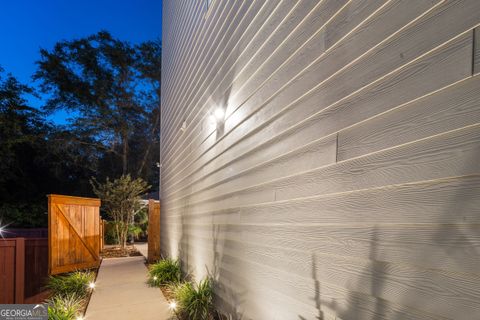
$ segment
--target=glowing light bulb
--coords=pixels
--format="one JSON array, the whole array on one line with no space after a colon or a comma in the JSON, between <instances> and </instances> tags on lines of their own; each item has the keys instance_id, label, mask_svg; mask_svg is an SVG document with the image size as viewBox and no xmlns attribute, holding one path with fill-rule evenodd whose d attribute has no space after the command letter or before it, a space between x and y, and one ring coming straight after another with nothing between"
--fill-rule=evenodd
<instances>
[{"instance_id":1,"label":"glowing light bulb","mask_svg":"<svg viewBox=\"0 0 480 320\"><path fill-rule=\"evenodd\" d=\"M171 301L173 302L170 302L169 307L170 309L175 310L177 306L176 302L175 301Z\"/></svg>"},{"instance_id":2,"label":"glowing light bulb","mask_svg":"<svg viewBox=\"0 0 480 320\"><path fill-rule=\"evenodd\" d=\"M217 121L223 121L225 116L225 113L223 109L221 108L216 108L214 112L214 115Z\"/></svg>"},{"instance_id":3,"label":"glowing light bulb","mask_svg":"<svg viewBox=\"0 0 480 320\"><path fill-rule=\"evenodd\" d=\"M95 287L95 283L94 282L90 282L89 284L89 288L92 289L96 288Z\"/></svg>"},{"instance_id":4,"label":"glowing light bulb","mask_svg":"<svg viewBox=\"0 0 480 320\"><path fill-rule=\"evenodd\" d=\"M0 221L0 237L3 238L4 238L5 234L7 234L8 233L7 228L10 224L3 224L1 218Z\"/></svg>"},{"instance_id":5,"label":"glowing light bulb","mask_svg":"<svg viewBox=\"0 0 480 320\"><path fill-rule=\"evenodd\" d=\"M155 281L158 279L157 276L154 276L153 279Z\"/></svg>"}]
</instances>

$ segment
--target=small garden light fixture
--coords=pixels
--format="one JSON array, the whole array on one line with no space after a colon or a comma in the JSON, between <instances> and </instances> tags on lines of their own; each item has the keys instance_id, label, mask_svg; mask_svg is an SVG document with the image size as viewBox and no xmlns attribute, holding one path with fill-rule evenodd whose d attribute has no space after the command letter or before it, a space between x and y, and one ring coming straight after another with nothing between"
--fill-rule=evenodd
<instances>
[{"instance_id":1,"label":"small garden light fixture","mask_svg":"<svg viewBox=\"0 0 480 320\"><path fill-rule=\"evenodd\" d=\"M76 320L84 320L86 319L82 316L78 316L77 315Z\"/></svg>"},{"instance_id":2,"label":"small garden light fixture","mask_svg":"<svg viewBox=\"0 0 480 320\"><path fill-rule=\"evenodd\" d=\"M177 303L174 301L173 301L169 303L169 308L174 311L175 311L177 307Z\"/></svg>"},{"instance_id":3,"label":"small garden light fixture","mask_svg":"<svg viewBox=\"0 0 480 320\"><path fill-rule=\"evenodd\" d=\"M89 286L89 288L93 290L95 287L95 283L94 282L90 282L88 286Z\"/></svg>"}]
</instances>

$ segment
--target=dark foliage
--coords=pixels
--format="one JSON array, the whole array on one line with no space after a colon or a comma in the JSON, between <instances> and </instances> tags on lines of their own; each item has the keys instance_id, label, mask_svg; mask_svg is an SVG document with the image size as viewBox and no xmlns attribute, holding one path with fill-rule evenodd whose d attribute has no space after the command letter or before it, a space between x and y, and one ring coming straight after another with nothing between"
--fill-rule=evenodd
<instances>
[{"instance_id":1,"label":"dark foliage","mask_svg":"<svg viewBox=\"0 0 480 320\"><path fill-rule=\"evenodd\" d=\"M42 49L38 69L33 78L41 81L41 89L52 97L46 103L45 111L50 112L61 110L72 111L79 115L70 123L69 129L77 139L77 143L81 143L91 149L90 154L97 155L99 179L127 174L142 178L153 185L157 185L157 169L155 165L158 160L159 130L160 114L159 110L161 59L161 44L157 41L150 41L137 45L115 39L107 32L103 31L86 38L60 42L50 51Z\"/></svg>"},{"instance_id":2,"label":"dark foliage","mask_svg":"<svg viewBox=\"0 0 480 320\"><path fill-rule=\"evenodd\" d=\"M52 193L82 196L94 196L89 180L92 176L103 181L106 177L115 178L125 174L141 178L156 188L158 184L158 163L159 149L161 46L158 41L150 41L135 45L115 39L107 32L100 32L89 37L70 41L61 41L50 51L42 49L34 79L39 81L40 88L48 98L42 111L28 105L26 97L36 94L34 89L21 83L0 68L0 221L20 227L45 226L47 206L46 195ZM68 124L63 126L54 125L46 120L47 115L59 110L71 111L72 118Z\"/></svg>"}]
</instances>

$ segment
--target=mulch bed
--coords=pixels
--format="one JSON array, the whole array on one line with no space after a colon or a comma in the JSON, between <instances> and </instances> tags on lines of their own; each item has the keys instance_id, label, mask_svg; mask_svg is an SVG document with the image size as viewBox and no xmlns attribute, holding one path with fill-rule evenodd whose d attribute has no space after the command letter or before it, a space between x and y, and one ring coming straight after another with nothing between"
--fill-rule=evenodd
<instances>
[{"instance_id":1,"label":"mulch bed","mask_svg":"<svg viewBox=\"0 0 480 320\"><path fill-rule=\"evenodd\" d=\"M133 246L127 246L124 250L120 247L105 247L101 254L102 258L110 258L127 257L138 256L142 256L142 254Z\"/></svg>"}]
</instances>

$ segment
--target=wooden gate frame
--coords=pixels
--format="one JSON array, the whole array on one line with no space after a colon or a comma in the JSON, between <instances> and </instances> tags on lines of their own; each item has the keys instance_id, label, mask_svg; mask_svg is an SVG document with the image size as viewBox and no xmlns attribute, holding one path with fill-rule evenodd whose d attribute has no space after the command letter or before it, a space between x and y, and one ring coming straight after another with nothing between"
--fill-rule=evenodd
<instances>
[{"instance_id":1,"label":"wooden gate frame","mask_svg":"<svg viewBox=\"0 0 480 320\"><path fill-rule=\"evenodd\" d=\"M99 239L97 248L92 248L82 237L70 218L68 216L58 205L58 204L86 206L91 207L98 207L98 217L96 217L97 222L100 221L99 209L101 204L100 199L92 198L88 198L69 196L52 194L47 196L48 198L48 249L49 255L48 259L49 263L49 275L68 272L77 270L78 269L84 269L98 267L101 261L100 256L100 246L101 242L100 225L99 228ZM53 206L56 206L57 209L69 224L80 240L83 245L94 258L94 261L58 267L53 267L53 258L52 254L53 250L53 239L52 232L54 232L53 228L52 213Z\"/></svg>"}]
</instances>

